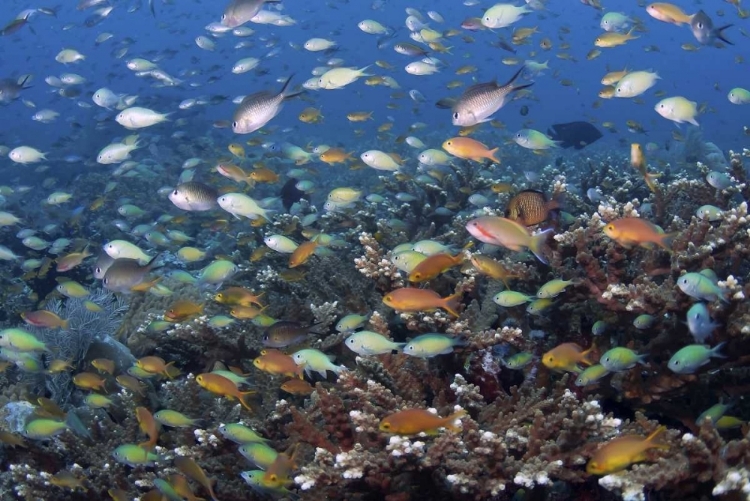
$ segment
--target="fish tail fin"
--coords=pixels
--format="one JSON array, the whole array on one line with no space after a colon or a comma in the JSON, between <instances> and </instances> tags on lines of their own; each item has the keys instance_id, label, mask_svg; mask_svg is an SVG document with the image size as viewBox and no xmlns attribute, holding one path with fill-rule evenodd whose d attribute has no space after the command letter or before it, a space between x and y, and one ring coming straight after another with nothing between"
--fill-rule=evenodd
<instances>
[{"instance_id":1,"label":"fish tail fin","mask_svg":"<svg viewBox=\"0 0 750 501\"><path fill-rule=\"evenodd\" d=\"M500 163L500 160L496 158L495 154L499 151L499 147L496 147L496 148L489 150L487 159L488 158L494 162L496 163Z\"/></svg>"},{"instance_id":2,"label":"fish tail fin","mask_svg":"<svg viewBox=\"0 0 750 501\"><path fill-rule=\"evenodd\" d=\"M654 440L667 431L667 427L665 425L661 425L656 429L644 440L656 448L667 449L669 448L668 444L654 443Z\"/></svg>"},{"instance_id":3,"label":"fish tail fin","mask_svg":"<svg viewBox=\"0 0 750 501\"><path fill-rule=\"evenodd\" d=\"M240 404L248 410L248 411L253 412L253 411L249 404L245 399L249 396L257 393L257 391L251 390L252 391L240 392L239 393L238 399L240 403Z\"/></svg>"},{"instance_id":4,"label":"fish tail fin","mask_svg":"<svg viewBox=\"0 0 750 501\"><path fill-rule=\"evenodd\" d=\"M581 362L589 366L594 365L597 361L587 358L595 353L597 348L595 342L592 342L592 345L587 349L581 353Z\"/></svg>"},{"instance_id":5,"label":"fish tail fin","mask_svg":"<svg viewBox=\"0 0 750 501\"><path fill-rule=\"evenodd\" d=\"M500 87L507 88L512 88L513 84L520 76L526 67L522 66L505 84Z\"/></svg>"},{"instance_id":6,"label":"fish tail fin","mask_svg":"<svg viewBox=\"0 0 750 501\"><path fill-rule=\"evenodd\" d=\"M672 246L676 237L678 236L679 232L671 232L673 233L668 233L661 235L658 244L659 245L664 248L671 251Z\"/></svg>"},{"instance_id":7,"label":"fish tail fin","mask_svg":"<svg viewBox=\"0 0 750 501\"><path fill-rule=\"evenodd\" d=\"M280 93L283 97L283 100L287 100L295 97L300 95L305 92L304 90L296 91L288 93L286 91L291 81L295 74L291 74L284 83L281 89Z\"/></svg>"},{"instance_id":8,"label":"fish tail fin","mask_svg":"<svg viewBox=\"0 0 750 501\"><path fill-rule=\"evenodd\" d=\"M724 36L723 31L733 26L733 24L729 24L715 29L715 36L719 39L725 43L729 45L735 45L734 43L730 41Z\"/></svg>"},{"instance_id":9,"label":"fish tail fin","mask_svg":"<svg viewBox=\"0 0 750 501\"><path fill-rule=\"evenodd\" d=\"M552 232L552 229L548 229L530 237L529 249L543 264L548 264L548 261L542 253L542 248L543 248L549 233Z\"/></svg>"},{"instance_id":10,"label":"fish tail fin","mask_svg":"<svg viewBox=\"0 0 750 501\"><path fill-rule=\"evenodd\" d=\"M443 304L442 306L448 313L457 318L460 316L457 310L460 304L463 294L462 290L447 297L443 298Z\"/></svg>"},{"instance_id":11,"label":"fish tail fin","mask_svg":"<svg viewBox=\"0 0 750 501\"><path fill-rule=\"evenodd\" d=\"M172 380L173 378L168 369L174 364L174 361L169 361L165 366L163 374L167 379Z\"/></svg>"},{"instance_id":12,"label":"fish tail fin","mask_svg":"<svg viewBox=\"0 0 750 501\"><path fill-rule=\"evenodd\" d=\"M721 342L711 350L711 355L712 357L721 358L727 358L726 356L718 352L726 345L726 342Z\"/></svg>"},{"instance_id":13,"label":"fish tail fin","mask_svg":"<svg viewBox=\"0 0 750 501\"><path fill-rule=\"evenodd\" d=\"M137 444L140 448L145 450L146 451L151 451L155 448L156 442L150 439L146 441L138 444Z\"/></svg>"},{"instance_id":14,"label":"fish tail fin","mask_svg":"<svg viewBox=\"0 0 750 501\"><path fill-rule=\"evenodd\" d=\"M444 418L445 425L443 426L447 429L454 432L461 432L461 427L456 425L455 421L468 414L466 410L462 409Z\"/></svg>"}]
</instances>

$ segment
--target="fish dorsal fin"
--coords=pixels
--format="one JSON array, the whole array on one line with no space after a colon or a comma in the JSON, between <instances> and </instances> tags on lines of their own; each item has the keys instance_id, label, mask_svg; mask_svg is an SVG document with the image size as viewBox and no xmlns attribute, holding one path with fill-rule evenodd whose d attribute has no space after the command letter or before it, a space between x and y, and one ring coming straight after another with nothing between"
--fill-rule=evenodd
<instances>
[{"instance_id":1,"label":"fish dorsal fin","mask_svg":"<svg viewBox=\"0 0 750 501\"><path fill-rule=\"evenodd\" d=\"M466 89L463 95L465 97L479 93L497 90L499 87L496 80L490 81L492 82L479 83L471 86Z\"/></svg>"}]
</instances>

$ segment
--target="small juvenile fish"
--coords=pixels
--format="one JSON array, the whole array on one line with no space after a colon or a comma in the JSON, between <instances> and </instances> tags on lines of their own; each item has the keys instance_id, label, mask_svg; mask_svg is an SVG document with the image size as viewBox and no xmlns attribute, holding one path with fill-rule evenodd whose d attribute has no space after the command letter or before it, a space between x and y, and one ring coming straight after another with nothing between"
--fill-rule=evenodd
<instances>
[{"instance_id":1,"label":"small juvenile fish","mask_svg":"<svg viewBox=\"0 0 750 501\"><path fill-rule=\"evenodd\" d=\"M727 358L719 352L726 343L722 342L713 348L704 345L692 344L681 349L672 356L668 363L669 369L678 374L693 374L702 366L709 363L710 359L714 357L721 358Z\"/></svg>"},{"instance_id":2,"label":"small juvenile fish","mask_svg":"<svg viewBox=\"0 0 750 501\"><path fill-rule=\"evenodd\" d=\"M639 354L628 348L620 347L615 347L601 355L599 362L604 368L611 372L620 372L628 370L635 366L637 364L647 365L645 361L646 354Z\"/></svg>"},{"instance_id":3,"label":"small juvenile fish","mask_svg":"<svg viewBox=\"0 0 750 501\"><path fill-rule=\"evenodd\" d=\"M163 425L176 428L182 428L195 427L199 425L200 421L199 419L192 419L179 412L173 410L165 409L157 412L153 415L155 420Z\"/></svg>"},{"instance_id":4,"label":"small juvenile fish","mask_svg":"<svg viewBox=\"0 0 750 501\"><path fill-rule=\"evenodd\" d=\"M132 467L142 466L150 466L160 459L158 456L135 444L123 444L115 449L113 452L113 457L119 462Z\"/></svg>"},{"instance_id":5,"label":"small juvenile fish","mask_svg":"<svg viewBox=\"0 0 750 501\"><path fill-rule=\"evenodd\" d=\"M575 382L576 386L583 387L597 382L604 377L610 373L605 367L599 364L590 366L581 372Z\"/></svg>"},{"instance_id":6,"label":"small juvenile fish","mask_svg":"<svg viewBox=\"0 0 750 501\"><path fill-rule=\"evenodd\" d=\"M253 430L240 423L230 423L228 424L223 424L219 426L219 432L227 439L239 444L267 442L269 440L262 437Z\"/></svg>"},{"instance_id":7,"label":"small juvenile fish","mask_svg":"<svg viewBox=\"0 0 750 501\"><path fill-rule=\"evenodd\" d=\"M403 351L405 354L421 358L429 358L443 354L448 354L453 352L454 347L467 345L466 341L460 338L448 336L436 333L423 334L411 340L404 346Z\"/></svg>"},{"instance_id":8,"label":"small juvenile fish","mask_svg":"<svg viewBox=\"0 0 750 501\"><path fill-rule=\"evenodd\" d=\"M344 342L346 346L357 354L365 356L385 354L399 349L405 345L405 343L398 343L390 340L378 333L370 331L359 331L348 337Z\"/></svg>"},{"instance_id":9,"label":"small juvenile fish","mask_svg":"<svg viewBox=\"0 0 750 501\"><path fill-rule=\"evenodd\" d=\"M291 394L296 395L308 396L314 392L314 388L307 381L298 379L291 379L286 381L281 385L280 389L286 392Z\"/></svg>"},{"instance_id":10,"label":"small juvenile fish","mask_svg":"<svg viewBox=\"0 0 750 501\"><path fill-rule=\"evenodd\" d=\"M293 321L280 320L267 328L262 339L263 346L274 348L285 348L289 346L298 344L302 342L307 338L309 329L317 324L303 324Z\"/></svg>"},{"instance_id":11,"label":"small juvenile fish","mask_svg":"<svg viewBox=\"0 0 750 501\"><path fill-rule=\"evenodd\" d=\"M546 353L542 356L542 363L548 368L555 371L565 371L577 373L583 372L578 364L582 363L589 366L595 364L588 357L595 348L593 345L589 348L585 350L576 343L562 343Z\"/></svg>"}]
</instances>

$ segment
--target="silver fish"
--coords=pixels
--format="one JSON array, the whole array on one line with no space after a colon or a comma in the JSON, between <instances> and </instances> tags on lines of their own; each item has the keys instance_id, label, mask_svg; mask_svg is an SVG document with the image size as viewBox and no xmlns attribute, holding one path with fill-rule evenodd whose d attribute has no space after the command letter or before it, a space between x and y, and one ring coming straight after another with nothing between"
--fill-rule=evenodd
<instances>
[{"instance_id":1,"label":"silver fish","mask_svg":"<svg viewBox=\"0 0 750 501\"><path fill-rule=\"evenodd\" d=\"M123 258L115 260L107 270L103 279L103 286L107 289L113 292L128 293L132 292L132 288L137 286L143 282L150 271L155 267L155 263L160 255L158 254L145 265L140 265L138 260Z\"/></svg>"},{"instance_id":2,"label":"silver fish","mask_svg":"<svg viewBox=\"0 0 750 501\"><path fill-rule=\"evenodd\" d=\"M93 274L95 279L103 279L107 271L111 266L114 263L115 259L111 257L105 252L101 252L97 258L96 262L94 264L94 269Z\"/></svg>"},{"instance_id":3,"label":"silver fish","mask_svg":"<svg viewBox=\"0 0 750 501\"><path fill-rule=\"evenodd\" d=\"M287 94L285 92L291 80L291 75L285 82L281 90L278 94L274 94L268 91L262 91L246 96L241 102L235 111L233 117L232 128L235 133L240 134L249 134L263 127L279 113L283 106L284 101L303 93L301 92L295 92Z\"/></svg>"},{"instance_id":4,"label":"silver fish","mask_svg":"<svg viewBox=\"0 0 750 501\"><path fill-rule=\"evenodd\" d=\"M452 120L453 125L467 127L491 120L491 116L505 105L512 93L531 86L533 83L516 86L512 83L519 77L523 70L521 67L508 82L501 86L495 81L477 84L469 87L455 103L452 108L453 113Z\"/></svg>"},{"instance_id":5,"label":"silver fish","mask_svg":"<svg viewBox=\"0 0 750 501\"><path fill-rule=\"evenodd\" d=\"M234 28L242 25L248 22L259 13L265 3L275 3L281 0L232 0L225 9L221 19L222 24L230 28Z\"/></svg>"},{"instance_id":6,"label":"silver fish","mask_svg":"<svg viewBox=\"0 0 750 501\"><path fill-rule=\"evenodd\" d=\"M8 104L19 97L21 91L30 87L30 85L26 85L31 80L31 75L24 75L17 80L10 78L0 80L0 104Z\"/></svg>"},{"instance_id":7,"label":"silver fish","mask_svg":"<svg viewBox=\"0 0 750 501\"><path fill-rule=\"evenodd\" d=\"M697 41L703 45L714 44L718 39L730 45L735 45L725 38L722 32L733 25L731 24L726 25L719 28L714 28L713 21L703 10L699 10L691 19L690 24L692 32Z\"/></svg>"},{"instance_id":8,"label":"silver fish","mask_svg":"<svg viewBox=\"0 0 750 501\"><path fill-rule=\"evenodd\" d=\"M183 210L190 211L205 211L210 210L217 206L216 200L219 196L217 190L210 186L196 181L189 181L179 185L169 194L169 198L175 206Z\"/></svg>"}]
</instances>

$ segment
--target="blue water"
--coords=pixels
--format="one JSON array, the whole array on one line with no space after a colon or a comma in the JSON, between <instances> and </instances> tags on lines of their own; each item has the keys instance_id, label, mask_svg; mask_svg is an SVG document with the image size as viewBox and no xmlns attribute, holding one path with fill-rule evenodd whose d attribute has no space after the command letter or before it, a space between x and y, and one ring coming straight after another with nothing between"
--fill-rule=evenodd
<instances>
[{"instance_id":1,"label":"blue water","mask_svg":"<svg viewBox=\"0 0 750 501\"><path fill-rule=\"evenodd\" d=\"M96 106L82 110L76 102L91 103L90 94L104 85L118 93L139 94L138 104L164 112L173 111L172 119L189 118L185 129L192 138L208 135L223 143L234 139L230 130L213 130L212 121L230 118L235 106L230 102L180 112L176 105L185 98L216 95L233 97L264 89L279 89L278 79L296 73L294 83L301 84L326 56L292 48L290 44L300 46L311 36L335 39L341 48L331 56L343 58L346 66L363 67L382 59L397 67L392 73L372 65L371 73L396 77L404 92L418 88L429 101L416 106L407 97L396 101L400 109L386 109L392 89L366 86L361 80L341 90L308 92L306 96L321 108L326 121L312 126L297 121L297 114L310 103L293 100L270 125L280 128L292 128L293 143L305 146L308 141L338 143L359 153L372 145L376 127L391 119L395 122L393 133L402 135L413 121L425 122L440 141L455 134L448 111L434 108L436 99L460 94L462 89L446 90L447 81L506 81L519 67L502 65L500 59L513 55L490 45L499 35L488 31L465 33L475 40L467 44L458 36L443 40L453 54L434 54L448 65L439 74L419 77L407 74L402 68L414 59L395 53L391 47L378 51L375 36L361 32L356 24L367 17L399 30L395 41L408 41L404 9L407 5L421 11L436 10L447 20L444 24L429 22L437 31L457 27L464 18L481 15L490 2L468 8L457 2L387 2L376 11L365 1L317 3L313 9L307 3L291 0L283 4L284 12L298 21L293 27L278 27L247 24L257 31L251 38L238 38L228 34L216 40L216 52L201 51L193 42L208 23L220 20L225 2L174 1L167 4L156 0L157 18L153 19L145 3L133 13L127 11L139 2L119 1L108 18L92 29L82 25L93 10L77 11L72 1L62 5L56 18L36 13L28 26L13 35L0 39L0 65L3 77L34 74L33 87L21 95L39 108L56 109L62 116L51 125L31 121L34 110L17 101L1 109L0 143L12 147L25 144L50 152L50 162L72 153L92 161L99 149L126 132L107 111ZM684 42L698 45L687 26L679 27L655 20L632 1L606 1L606 9L642 19L648 31L621 47L602 49L602 55L591 61L585 60L600 29L601 12L578 2L549 2L548 10L531 13L510 28L495 30L509 41L511 28L539 26L528 45L517 46L516 58L549 61L550 70L534 79L533 99L509 104L495 116L508 126L504 131L488 129L482 138L500 145L516 130L524 126L544 130L552 123L580 120L615 122L619 134L605 133L604 143L618 148L618 140L665 143L676 126L654 113L655 91L664 90L667 96L680 95L707 105L708 111L699 118L705 139L714 141L724 150L749 144L741 128L748 123L746 110L729 102L725 96L732 87L750 86L747 63L735 59L749 56L748 39L739 29L748 29L748 21L739 18L733 5L716 2L712 5L680 4L689 14L704 6L716 25L736 24L725 33L736 45L721 49L706 46L693 53L679 48ZM663 79L643 96L643 105L628 99L610 99L594 110L600 79L608 69L656 70ZM131 57L158 59L161 67L185 83L180 87L152 89L150 79L138 79L124 64ZM67 72L77 73L88 79L80 98L66 99L54 94L43 78ZM259 65L266 75L233 75L230 68L240 57L261 57L275 47L281 51ZM85 62L64 66L53 59L61 48L75 48L87 56ZM375 111L373 122L350 124L344 115L357 110ZM143 130L148 138L158 134L166 142L174 127L167 124ZM28 2L4 2L5 22L9 22ZM115 60L113 52L125 36L134 39L125 58ZM650 133L646 137L628 132L624 121L637 120ZM455 76L455 68L470 63L480 68L476 74ZM562 41L571 45L568 52L578 62L556 59ZM94 46L95 37L106 30L115 36L99 46ZM555 45L549 52L538 49L541 38L549 37ZM240 40L253 40L255 48L237 50L232 47ZM365 139L355 138L350 132L363 127L368 132ZM531 112L524 118L517 112L522 104L528 104ZM563 87L561 79L571 79L575 85ZM646 46L657 46L659 51L645 52ZM379 144L382 150L392 150L392 144ZM5 158L0 165L16 168ZM187 71L197 72L196 76L182 76ZM62 138L63 147L51 146ZM81 128L70 128L73 121Z\"/></svg>"}]
</instances>

